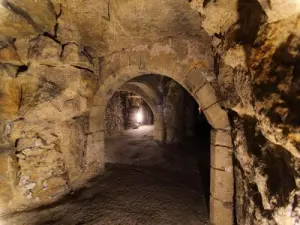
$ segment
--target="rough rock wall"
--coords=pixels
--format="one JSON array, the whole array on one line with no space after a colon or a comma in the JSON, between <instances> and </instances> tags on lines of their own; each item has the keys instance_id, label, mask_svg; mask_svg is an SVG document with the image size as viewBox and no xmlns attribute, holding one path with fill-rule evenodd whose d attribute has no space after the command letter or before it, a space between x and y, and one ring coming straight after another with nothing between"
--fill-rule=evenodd
<instances>
[{"instance_id":1,"label":"rough rock wall","mask_svg":"<svg viewBox=\"0 0 300 225\"><path fill-rule=\"evenodd\" d=\"M1 123L0 144L1 177L0 206L1 213L11 210L20 210L30 205L32 207L54 201L72 189L76 188L85 178L85 158L86 135L88 131L88 110L91 106L98 79L96 66L94 61L84 49L73 43L62 45L53 38L43 35L39 35L28 39L19 39L5 44L0 50L0 119Z\"/></svg>"},{"instance_id":2,"label":"rough rock wall","mask_svg":"<svg viewBox=\"0 0 300 225\"><path fill-rule=\"evenodd\" d=\"M219 91L219 96L223 99L222 104L230 112L233 130L235 148L234 153L236 192L236 214L238 224L299 224L300 212L299 200L300 192L299 168L300 146L299 132L300 126L299 90L300 40L300 5L298 1L260 0L251 0L247 1L237 0L227 0L211 1L193 0L190 5L201 13L203 28L213 37L212 46L215 53L215 66L218 79L216 86Z\"/></svg>"},{"instance_id":3,"label":"rough rock wall","mask_svg":"<svg viewBox=\"0 0 300 225\"><path fill-rule=\"evenodd\" d=\"M299 183L300 169L299 161L289 152L281 146L273 143L266 139L257 125L257 121L252 118L245 118L235 117L233 131L235 148L235 161L236 191L236 202L237 220L238 224L295 224L299 223L299 197L299 193L297 193Z\"/></svg>"},{"instance_id":4,"label":"rough rock wall","mask_svg":"<svg viewBox=\"0 0 300 225\"><path fill-rule=\"evenodd\" d=\"M183 122L184 114L184 91L182 87L178 83L174 81L166 78L163 82L164 87L163 110L163 123L165 135L165 143L173 143L178 142L182 139L184 132L184 120Z\"/></svg>"},{"instance_id":5,"label":"rough rock wall","mask_svg":"<svg viewBox=\"0 0 300 225\"><path fill-rule=\"evenodd\" d=\"M119 132L124 130L125 121L123 120L126 120L124 113L124 101L122 101L121 94L117 91L112 97L109 102L106 109L105 114L105 133L109 135Z\"/></svg>"}]
</instances>

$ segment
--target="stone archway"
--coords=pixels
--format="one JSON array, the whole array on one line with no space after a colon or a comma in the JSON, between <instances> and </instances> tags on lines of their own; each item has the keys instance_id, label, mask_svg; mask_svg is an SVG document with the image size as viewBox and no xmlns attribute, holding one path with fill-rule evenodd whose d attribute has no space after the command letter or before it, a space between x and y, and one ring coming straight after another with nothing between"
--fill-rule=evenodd
<instances>
[{"instance_id":1,"label":"stone archway","mask_svg":"<svg viewBox=\"0 0 300 225\"><path fill-rule=\"evenodd\" d=\"M98 170L104 169L104 135L103 131L104 121L104 113L107 102L116 90L131 79L141 75L152 74L157 74L169 77L176 81L182 86L194 97L213 129L211 133L211 165L210 174L211 179L210 190L210 220L212 224L217 224L228 225L233 223L233 192L232 147L232 143L230 131L231 129L227 113L220 106L215 90L212 85L214 81L212 58L201 51L207 51L202 48L198 48L198 53L194 48L200 44L194 39L185 40L181 40L181 44L185 46L187 50L184 55L178 47L178 40L169 39L162 42L154 44L150 46L139 46L135 48L111 55L102 62L102 82L98 91L94 99L94 103L90 113L89 124L89 133L86 154L86 163L89 169Z\"/></svg>"}]
</instances>

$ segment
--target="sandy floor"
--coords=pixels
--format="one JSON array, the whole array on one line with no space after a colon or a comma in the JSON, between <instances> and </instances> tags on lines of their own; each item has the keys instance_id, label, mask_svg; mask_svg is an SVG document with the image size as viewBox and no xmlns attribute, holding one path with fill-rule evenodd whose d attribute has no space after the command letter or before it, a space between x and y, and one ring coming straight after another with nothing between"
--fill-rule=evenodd
<instances>
[{"instance_id":1,"label":"sandy floor","mask_svg":"<svg viewBox=\"0 0 300 225\"><path fill-rule=\"evenodd\" d=\"M208 214L200 178L196 168L197 163L191 155L174 146L161 146L154 142L152 138L153 127L147 126L134 130L130 130L106 139L107 155L106 153L107 167L107 172L93 181L85 188L71 195L52 205L33 211L15 215L8 218L2 218L2 225L81 225L86 224L117 225L136 225L141 224L166 225L171 224L194 225L208 224Z\"/></svg>"},{"instance_id":2,"label":"sandy floor","mask_svg":"<svg viewBox=\"0 0 300 225\"><path fill-rule=\"evenodd\" d=\"M106 149L105 156L105 161L108 163L121 164L132 165L153 166L157 166L166 168L172 170L182 170L185 172L192 172L189 170L197 170L197 159L191 154L187 154L187 151L183 151L175 145L161 145L153 141L153 136L154 126L149 125L145 126L142 126L137 129L133 129L127 130L119 134L112 136L106 137L105 142Z\"/></svg>"}]
</instances>

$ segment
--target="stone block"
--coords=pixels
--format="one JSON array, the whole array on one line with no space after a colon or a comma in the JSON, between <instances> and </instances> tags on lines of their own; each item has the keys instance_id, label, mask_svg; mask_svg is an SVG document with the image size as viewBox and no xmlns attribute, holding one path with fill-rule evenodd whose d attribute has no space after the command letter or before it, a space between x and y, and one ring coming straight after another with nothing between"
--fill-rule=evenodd
<instances>
[{"instance_id":1,"label":"stone block","mask_svg":"<svg viewBox=\"0 0 300 225\"><path fill-rule=\"evenodd\" d=\"M232 149L231 149L227 147L217 146L211 145L211 166L214 168L226 171L232 171Z\"/></svg>"},{"instance_id":2,"label":"stone block","mask_svg":"<svg viewBox=\"0 0 300 225\"><path fill-rule=\"evenodd\" d=\"M93 138L93 142L105 141L104 140L104 132L102 131L98 132L96 132L92 134Z\"/></svg>"},{"instance_id":3,"label":"stone block","mask_svg":"<svg viewBox=\"0 0 300 225\"><path fill-rule=\"evenodd\" d=\"M218 129L229 129L230 127L228 116L225 110L222 109L218 103L217 103L215 104L214 104L205 110L204 109L204 114L206 117L206 118L213 128Z\"/></svg>"},{"instance_id":4,"label":"stone block","mask_svg":"<svg viewBox=\"0 0 300 225\"><path fill-rule=\"evenodd\" d=\"M1 77L0 80L0 120L12 120L16 119L18 115L20 102L21 94L21 89L19 84L17 80L13 78L9 77L3 78L5 77Z\"/></svg>"},{"instance_id":5,"label":"stone block","mask_svg":"<svg viewBox=\"0 0 300 225\"><path fill-rule=\"evenodd\" d=\"M171 77L177 82L182 85L182 84L188 73L189 69L190 68L186 65L181 64L177 63L174 66L173 70L172 75Z\"/></svg>"},{"instance_id":6,"label":"stone block","mask_svg":"<svg viewBox=\"0 0 300 225\"><path fill-rule=\"evenodd\" d=\"M107 107L103 106L94 106L90 114L89 123L89 131L93 133L94 132L102 131L104 128L104 122L105 108Z\"/></svg>"},{"instance_id":7,"label":"stone block","mask_svg":"<svg viewBox=\"0 0 300 225\"><path fill-rule=\"evenodd\" d=\"M196 95L196 99L199 104L200 108L203 110L204 110L211 106L218 101L217 96L216 98L216 93L213 87L208 83L207 83L197 91Z\"/></svg>"},{"instance_id":8,"label":"stone block","mask_svg":"<svg viewBox=\"0 0 300 225\"><path fill-rule=\"evenodd\" d=\"M100 142L104 141L104 133L103 131L99 131L99 132L92 133L88 135L87 140L87 144L91 144L96 142Z\"/></svg>"},{"instance_id":9,"label":"stone block","mask_svg":"<svg viewBox=\"0 0 300 225\"><path fill-rule=\"evenodd\" d=\"M159 141L163 141L163 130L159 130L155 129L154 132L154 140Z\"/></svg>"},{"instance_id":10,"label":"stone block","mask_svg":"<svg viewBox=\"0 0 300 225\"><path fill-rule=\"evenodd\" d=\"M203 76L201 69L197 68L193 68L195 69L192 69L185 79L184 82L184 83L191 93L193 93L195 92L207 82L207 80L205 76Z\"/></svg>"},{"instance_id":11,"label":"stone block","mask_svg":"<svg viewBox=\"0 0 300 225\"><path fill-rule=\"evenodd\" d=\"M16 183L17 171L17 167L16 158L13 153L13 149L0 149L0 201L0 208L1 208L8 205L7 204L13 197L13 188Z\"/></svg>"},{"instance_id":12,"label":"stone block","mask_svg":"<svg viewBox=\"0 0 300 225\"><path fill-rule=\"evenodd\" d=\"M103 95L99 95L97 93L94 97L93 104L95 106L106 106L107 102L107 98Z\"/></svg>"},{"instance_id":13,"label":"stone block","mask_svg":"<svg viewBox=\"0 0 300 225\"><path fill-rule=\"evenodd\" d=\"M211 144L214 145L224 146L229 147L233 147L232 143L232 139L231 135L229 131L219 130L212 130L211 133Z\"/></svg>"},{"instance_id":14,"label":"stone block","mask_svg":"<svg viewBox=\"0 0 300 225\"><path fill-rule=\"evenodd\" d=\"M176 61L174 57L172 55L161 53L160 55L152 56L150 57L147 65L147 69L156 74L159 74L167 76L168 75L172 74L173 71L175 66Z\"/></svg>"},{"instance_id":15,"label":"stone block","mask_svg":"<svg viewBox=\"0 0 300 225\"><path fill-rule=\"evenodd\" d=\"M213 225L233 225L233 203L223 202L212 197L210 197L210 224Z\"/></svg>"},{"instance_id":16,"label":"stone block","mask_svg":"<svg viewBox=\"0 0 300 225\"><path fill-rule=\"evenodd\" d=\"M211 194L213 197L225 202L233 202L234 183L233 180L233 171L228 172L215 169L211 167L210 174L210 190Z\"/></svg>"},{"instance_id":17,"label":"stone block","mask_svg":"<svg viewBox=\"0 0 300 225\"><path fill-rule=\"evenodd\" d=\"M92 164L96 162L99 163L104 166L104 142L102 141L100 142L96 142L90 143L87 145L86 154L86 160L85 160L87 165Z\"/></svg>"}]
</instances>

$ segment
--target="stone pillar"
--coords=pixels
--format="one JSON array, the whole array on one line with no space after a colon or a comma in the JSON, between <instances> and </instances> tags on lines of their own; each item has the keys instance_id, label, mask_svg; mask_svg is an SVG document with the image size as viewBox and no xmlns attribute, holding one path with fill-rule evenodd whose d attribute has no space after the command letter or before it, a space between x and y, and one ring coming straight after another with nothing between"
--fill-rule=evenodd
<instances>
[{"instance_id":1,"label":"stone pillar","mask_svg":"<svg viewBox=\"0 0 300 225\"><path fill-rule=\"evenodd\" d=\"M91 175L96 174L104 170L105 163L104 158L105 153L104 149L104 131L98 131L100 132L95 132L88 135L87 141L87 145L85 159L86 168L88 173L91 173Z\"/></svg>"},{"instance_id":2,"label":"stone pillar","mask_svg":"<svg viewBox=\"0 0 300 225\"><path fill-rule=\"evenodd\" d=\"M219 130L212 130L211 135L211 171L210 176L211 180L210 189L211 196L210 197L210 218L211 224L216 225L233 225L233 204L234 184L232 160L232 155L233 149L232 143L231 136L229 131Z\"/></svg>"}]
</instances>

